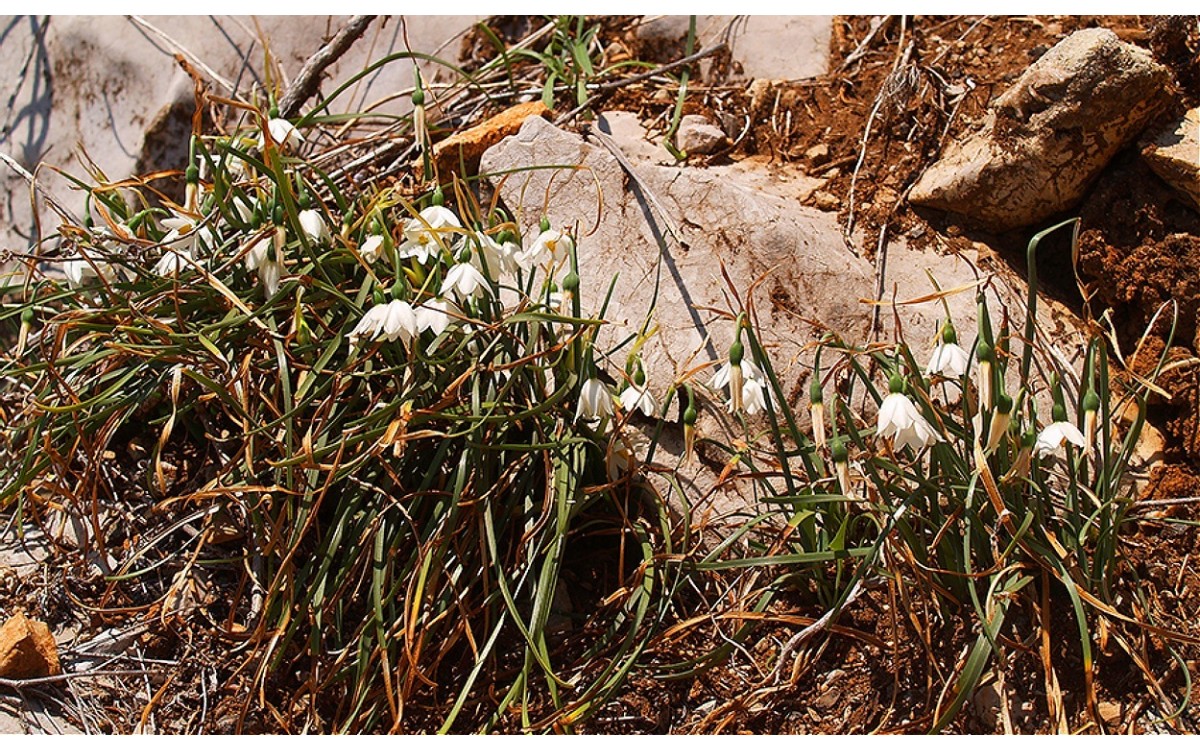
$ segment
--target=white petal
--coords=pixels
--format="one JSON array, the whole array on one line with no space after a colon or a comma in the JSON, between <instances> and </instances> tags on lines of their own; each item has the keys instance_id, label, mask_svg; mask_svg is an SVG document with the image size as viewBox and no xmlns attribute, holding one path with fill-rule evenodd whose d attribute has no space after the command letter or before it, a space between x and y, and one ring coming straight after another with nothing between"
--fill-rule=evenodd
<instances>
[{"instance_id":1,"label":"white petal","mask_svg":"<svg viewBox=\"0 0 1200 750\"><path fill-rule=\"evenodd\" d=\"M373 234L368 237L362 244L359 249L360 253L367 262L372 263L378 260L382 251L384 243L384 236Z\"/></svg>"},{"instance_id":2,"label":"white petal","mask_svg":"<svg viewBox=\"0 0 1200 750\"><path fill-rule=\"evenodd\" d=\"M1069 442L1080 448L1084 448L1086 443L1083 435L1076 426L1068 422L1055 422L1043 429L1037 438L1034 449L1036 455L1042 457L1059 451L1065 443Z\"/></svg>"},{"instance_id":3,"label":"white petal","mask_svg":"<svg viewBox=\"0 0 1200 750\"><path fill-rule=\"evenodd\" d=\"M311 243L319 243L323 242L329 238L329 233L325 222L320 213L315 209L306 209L301 211L298 218L302 229Z\"/></svg>"},{"instance_id":4,"label":"white petal","mask_svg":"<svg viewBox=\"0 0 1200 750\"><path fill-rule=\"evenodd\" d=\"M732 365L727 361L718 371L710 383L710 387L714 389L721 389L728 385L731 375Z\"/></svg>"},{"instance_id":5,"label":"white petal","mask_svg":"<svg viewBox=\"0 0 1200 750\"><path fill-rule=\"evenodd\" d=\"M286 150L296 149L305 139L293 125L287 120L282 118L274 118L269 120L268 125L268 129L270 133L271 139Z\"/></svg>"}]
</instances>

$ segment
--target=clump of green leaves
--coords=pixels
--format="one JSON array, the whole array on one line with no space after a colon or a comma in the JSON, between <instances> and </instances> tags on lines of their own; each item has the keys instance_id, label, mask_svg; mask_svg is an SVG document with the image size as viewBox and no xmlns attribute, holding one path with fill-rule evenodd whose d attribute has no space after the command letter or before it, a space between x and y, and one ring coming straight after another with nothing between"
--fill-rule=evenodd
<instances>
[{"instance_id":1,"label":"clump of green leaves","mask_svg":"<svg viewBox=\"0 0 1200 750\"><path fill-rule=\"evenodd\" d=\"M306 674L280 711L338 731L403 729L418 716L426 728L476 731L514 720L523 727L572 727L623 682L670 599L661 560L674 549L676 528L635 477L638 462L620 433L613 394L596 378L607 362L592 350L601 319L581 315L581 295L596 303L598 284L579 268L572 236L547 226L526 236L500 209L480 207L458 182L408 198L395 187L347 191L298 154L303 145L290 123L258 114L251 129L231 136L194 138L184 206L112 183L86 184L89 221L59 230L58 264L27 263L26 278L7 286L0 324L23 326L20 349L0 363L6 418L0 437L0 507L20 527L58 513L94 520L85 543L115 561L105 573L112 599L157 607L186 621L196 614L182 595L199 577L223 586L219 630L254 644L244 659L258 693L277 674ZM567 559L614 539L626 558L609 561L572 606L563 575Z\"/></svg>"}]
</instances>

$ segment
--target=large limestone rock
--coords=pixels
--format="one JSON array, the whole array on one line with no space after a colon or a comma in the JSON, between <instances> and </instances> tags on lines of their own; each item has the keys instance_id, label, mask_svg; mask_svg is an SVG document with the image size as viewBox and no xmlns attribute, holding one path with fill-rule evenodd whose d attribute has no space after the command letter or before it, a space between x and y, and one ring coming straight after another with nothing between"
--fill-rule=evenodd
<instances>
[{"instance_id":1,"label":"large limestone rock","mask_svg":"<svg viewBox=\"0 0 1200 750\"><path fill-rule=\"evenodd\" d=\"M524 228L532 228L544 213L555 227L577 228L584 314L597 312L613 276L618 277L605 318L610 321L608 344L638 333L647 317L658 330L643 351L651 387L663 389L683 373L726 356L732 332L731 314L742 304L751 304L785 391L797 394L794 404L802 420L808 408L804 395L812 363L811 343L829 329L850 343L865 344L870 332L876 284L876 266L846 249L835 214L800 206L799 196L813 192L819 181L753 162L706 168L674 164L662 148L650 142L633 113L605 113L600 122L638 177L631 179L616 157L598 139L560 130L541 118L527 119L520 131L483 154L480 173L504 175L493 180ZM919 359L928 358L945 312L929 275L942 289L959 332L969 343L976 323L976 285L989 277L974 257L915 248L894 239L887 250L878 341L904 337ZM994 321L1006 306L1017 321L1023 320L1024 284L998 265L987 286ZM1079 342L1065 316L1043 304L1039 312L1043 334L1063 349L1064 363L1077 356ZM694 380L705 384L715 370L697 370Z\"/></svg>"},{"instance_id":2,"label":"large limestone rock","mask_svg":"<svg viewBox=\"0 0 1200 750\"><path fill-rule=\"evenodd\" d=\"M614 324L609 334L615 342L638 332L647 316L659 331L643 351L652 385L664 387L686 369L724 356L731 342L732 321L726 314L738 310L734 299L752 300L778 362L786 366L817 330L826 327L853 341L863 340L869 325L869 311L857 301L871 295L873 286L871 265L849 253L841 240L835 216L797 205L789 184L742 165L705 169L660 165L640 159L638 144L618 148L637 163L632 164L645 188L629 178L616 157L603 144L557 128L541 118L531 118L518 133L483 154L481 173L554 165L579 165L575 168L535 169L509 175L500 185L501 195L527 228L533 226L544 213L554 226L577 228L584 314L597 312L612 277L618 278L606 318ZM613 127L609 120L626 120L620 113L609 113L600 127ZM656 199L670 218L657 213ZM672 224L681 237L671 237Z\"/></svg>"},{"instance_id":3,"label":"large limestone rock","mask_svg":"<svg viewBox=\"0 0 1200 750\"><path fill-rule=\"evenodd\" d=\"M746 78L802 79L821 75L827 71L833 16L765 16L701 15L696 18L697 50L723 40L728 43L734 67ZM636 32L641 39L675 41L685 38L689 22L688 16L646 16Z\"/></svg>"},{"instance_id":4,"label":"large limestone rock","mask_svg":"<svg viewBox=\"0 0 1200 750\"><path fill-rule=\"evenodd\" d=\"M1142 153L1144 159L1155 172L1190 201L1193 206L1200 210L1200 106L1188 111L1183 118L1173 123L1153 138Z\"/></svg>"},{"instance_id":5,"label":"large limestone rock","mask_svg":"<svg viewBox=\"0 0 1200 750\"><path fill-rule=\"evenodd\" d=\"M1107 29L1089 29L1075 32L1045 54L993 103L980 132L955 145L922 175L908 197L912 203L963 214L996 231L1033 225L1073 205L1116 152L1134 140L1165 102L1170 75L1168 69L1154 61L1146 50L1121 41Z\"/></svg>"},{"instance_id":6,"label":"large limestone rock","mask_svg":"<svg viewBox=\"0 0 1200 750\"><path fill-rule=\"evenodd\" d=\"M150 170L181 168L186 157L193 105L193 82L174 57L179 54L210 83L213 94L265 101L265 85L293 79L310 56L347 23L347 16L264 16L253 19L233 16L13 16L0 19L0 80L7 82L0 111L0 151L32 173L41 161L86 177L75 153L83 152L113 181ZM410 16L375 20L363 35L329 70L319 93L329 95L335 86L383 56L411 49L454 61L457 37L472 26L479 16ZM334 113L367 110L402 115L411 105L407 96L392 96L413 86L413 62L399 59L376 70L342 93L330 106ZM0 249L26 250L33 240L34 224L27 183L15 171L0 163ZM41 169L38 181L71 210L81 213L82 197L51 170ZM448 69L430 62L420 63L425 80L434 84L448 80ZM53 231L59 220L53 213L39 206L44 231ZM270 76L263 70L267 47L273 64Z\"/></svg>"}]
</instances>

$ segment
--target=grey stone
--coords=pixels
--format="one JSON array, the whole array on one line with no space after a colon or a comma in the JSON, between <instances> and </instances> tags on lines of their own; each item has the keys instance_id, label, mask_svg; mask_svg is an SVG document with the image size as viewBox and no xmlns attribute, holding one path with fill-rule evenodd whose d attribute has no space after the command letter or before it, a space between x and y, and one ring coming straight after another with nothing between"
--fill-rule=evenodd
<instances>
[{"instance_id":1,"label":"grey stone","mask_svg":"<svg viewBox=\"0 0 1200 750\"><path fill-rule=\"evenodd\" d=\"M1133 140L1166 102L1170 73L1143 49L1121 41L1107 29L1085 29L1068 36L1027 69L1017 81L994 101L979 132L950 147L945 156L926 170L908 196L912 203L963 214L996 231L1031 226L1073 205L1116 152Z\"/></svg>"},{"instance_id":2,"label":"grey stone","mask_svg":"<svg viewBox=\"0 0 1200 750\"><path fill-rule=\"evenodd\" d=\"M701 115L688 115L681 118L676 135L676 145L682 151L689 154L709 154L715 151L725 143L725 133L705 117Z\"/></svg>"},{"instance_id":3,"label":"grey stone","mask_svg":"<svg viewBox=\"0 0 1200 750\"><path fill-rule=\"evenodd\" d=\"M1200 210L1200 106L1191 109L1182 117L1157 134L1143 150L1142 155L1148 164L1162 179L1170 184L1196 208Z\"/></svg>"},{"instance_id":4,"label":"grey stone","mask_svg":"<svg viewBox=\"0 0 1200 750\"><path fill-rule=\"evenodd\" d=\"M768 77L796 80L825 74L828 66L833 16L763 16L699 15L696 22L698 49L727 39L732 57L745 79ZM646 18L636 32L643 39L678 40L684 38L688 30L688 16L660 16Z\"/></svg>"}]
</instances>

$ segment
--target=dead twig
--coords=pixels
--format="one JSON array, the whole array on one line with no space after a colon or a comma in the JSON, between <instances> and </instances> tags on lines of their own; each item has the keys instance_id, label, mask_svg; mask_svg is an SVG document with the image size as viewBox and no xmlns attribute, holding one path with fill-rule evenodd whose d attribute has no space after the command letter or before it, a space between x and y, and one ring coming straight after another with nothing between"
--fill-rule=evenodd
<instances>
[{"instance_id":1,"label":"dead twig","mask_svg":"<svg viewBox=\"0 0 1200 750\"><path fill-rule=\"evenodd\" d=\"M598 85L595 90L582 104L560 116L553 122L557 126L561 126L592 105L597 98L617 89L666 73L709 56L727 47L726 42L719 42L691 55L642 73L616 81Z\"/></svg>"},{"instance_id":2,"label":"dead twig","mask_svg":"<svg viewBox=\"0 0 1200 750\"><path fill-rule=\"evenodd\" d=\"M898 16L890 15L880 17L878 16L872 19L870 28L867 35L845 59L839 67L838 72L844 71L850 66L867 54L870 44L877 35L887 29Z\"/></svg>"},{"instance_id":3,"label":"dead twig","mask_svg":"<svg viewBox=\"0 0 1200 750\"><path fill-rule=\"evenodd\" d=\"M325 70L344 54L357 39L361 37L371 23L377 16L373 15L356 15L326 44L310 57L279 101L279 112L282 117L290 118L298 114L299 110L316 92L319 86L321 76Z\"/></svg>"},{"instance_id":4,"label":"dead twig","mask_svg":"<svg viewBox=\"0 0 1200 750\"><path fill-rule=\"evenodd\" d=\"M0 678L0 687L10 688L19 691L27 687L56 683L77 679L110 676L132 676L149 674L148 670L98 670L94 671L69 673L42 677L18 679L6 678Z\"/></svg>"}]
</instances>

